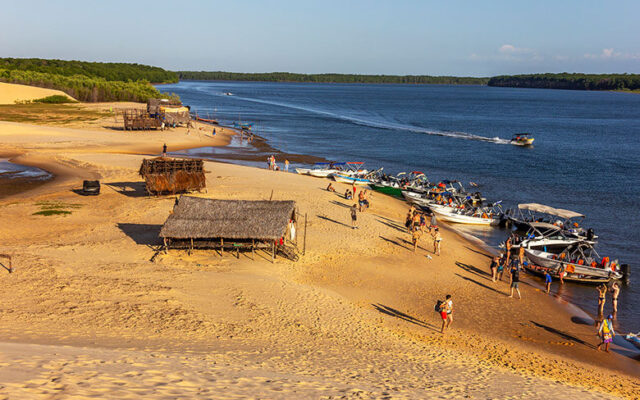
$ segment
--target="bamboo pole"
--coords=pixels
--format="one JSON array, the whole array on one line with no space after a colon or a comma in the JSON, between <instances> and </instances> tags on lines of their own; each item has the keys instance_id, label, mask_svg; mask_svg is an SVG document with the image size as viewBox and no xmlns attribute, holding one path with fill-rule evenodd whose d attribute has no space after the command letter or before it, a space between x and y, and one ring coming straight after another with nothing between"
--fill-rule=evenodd
<instances>
[{"instance_id":1,"label":"bamboo pole","mask_svg":"<svg viewBox=\"0 0 640 400\"><path fill-rule=\"evenodd\" d=\"M269 200L270 202L272 200L273 196L273 190L272 188L271 194Z\"/></svg>"},{"instance_id":2,"label":"bamboo pole","mask_svg":"<svg viewBox=\"0 0 640 400\"><path fill-rule=\"evenodd\" d=\"M224 244L223 238L219 239L221 240L221 257L223 256L223 252Z\"/></svg>"},{"instance_id":3,"label":"bamboo pole","mask_svg":"<svg viewBox=\"0 0 640 400\"><path fill-rule=\"evenodd\" d=\"M272 263L274 263L275 257L275 250L276 244L275 246L275 241L273 241L272 246Z\"/></svg>"},{"instance_id":4,"label":"bamboo pole","mask_svg":"<svg viewBox=\"0 0 640 400\"><path fill-rule=\"evenodd\" d=\"M307 228L307 213L305 213L305 219L304 230L303 247L303 255L306 255L306 246Z\"/></svg>"}]
</instances>

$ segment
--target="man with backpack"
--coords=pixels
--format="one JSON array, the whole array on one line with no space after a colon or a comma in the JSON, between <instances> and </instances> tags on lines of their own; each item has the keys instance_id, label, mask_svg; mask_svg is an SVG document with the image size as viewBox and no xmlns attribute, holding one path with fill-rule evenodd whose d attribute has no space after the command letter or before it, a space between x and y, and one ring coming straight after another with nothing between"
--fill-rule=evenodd
<instances>
[{"instance_id":1,"label":"man with backpack","mask_svg":"<svg viewBox=\"0 0 640 400\"><path fill-rule=\"evenodd\" d=\"M453 320L452 311L453 313L453 303L451 299L452 296L449 294L447 294L444 302L440 300L436 303L435 309L439 312L442 319L442 324L441 333L444 334L445 329L449 327Z\"/></svg>"}]
</instances>

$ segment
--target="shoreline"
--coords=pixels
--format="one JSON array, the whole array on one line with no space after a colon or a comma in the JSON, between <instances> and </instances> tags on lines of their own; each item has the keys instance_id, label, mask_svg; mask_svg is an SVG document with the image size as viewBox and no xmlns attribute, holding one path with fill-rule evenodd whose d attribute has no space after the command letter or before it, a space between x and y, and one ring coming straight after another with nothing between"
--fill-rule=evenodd
<instances>
[{"instance_id":1,"label":"shoreline","mask_svg":"<svg viewBox=\"0 0 640 400\"><path fill-rule=\"evenodd\" d=\"M17 272L0 276L5 289L0 295L5 324L0 330L1 340L28 340L99 347L112 341L116 346L149 346L148 351L159 353L168 348L203 350L218 346L231 350L262 348L269 354L289 353L295 359L316 353L308 368L325 363L359 371L359 361L375 356L378 364L401 369L397 358L412 354L406 365L439 365L508 375L506 379L520 379L520 373L552 380L625 394L639 387L631 375L639 368L617 355L593 354L593 331L578 324L565 327L573 314L530 287L525 287L526 303L505 300L503 284L493 287L486 280L486 259L479 257L477 245L444 230L445 244L443 256L428 260L430 245L423 242L417 255L407 250L405 232L396 228L407 208L401 200L373 193L373 208L359 218L360 230L345 229L346 215L344 199L323 190L325 185L315 178L207 161L207 193L204 197L264 199L273 191L275 199L293 199L310 218L307 254L296 264L280 259L274 264L260 259L217 257L210 252L171 252L150 263L159 228L171 209L175 197L148 198L142 194L137 169L144 154L139 154L141 148L156 149L143 141L163 141L171 135L180 136L169 147L187 144L203 148L201 139L178 132L150 134L110 134L36 126L0 124L7 128L1 133L14 146L24 146L20 161L58 165L69 177L50 184L47 189L25 193L28 199L82 204L66 217L35 217L33 202L13 204L2 198L0 212L6 223L0 230L4 239L0 252L12 252L16 258ZM444 336L434 332L437 322L429 303L444 287L456 294L457 316L453 330ZM97 174L111 190L89 200L69 191L81 174ZM317 350L347 354L348 361L324 357ZM559 330L569 329L567 338L534 324ZM375 381L382 381L396 375L381 370ZM417 370L406 374L419 380L426 372ZM280 365L283 371L294 371L298 363ZM398 349L384 358L379 349ZM498 326L503 335L491 341ZM50 136L48 143L41 144L41 135ZM453 374L454 385L465 385ZM23 129L32 137L24 141ZM583 368L589 373L571 374Z\"/></svg>"}]
</instances>

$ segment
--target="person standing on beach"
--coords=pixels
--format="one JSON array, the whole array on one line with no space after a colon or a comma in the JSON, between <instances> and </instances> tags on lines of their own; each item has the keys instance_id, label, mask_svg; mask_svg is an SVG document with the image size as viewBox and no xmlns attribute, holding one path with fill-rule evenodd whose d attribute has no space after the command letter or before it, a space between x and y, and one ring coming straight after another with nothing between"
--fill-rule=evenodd
<instances>
[{"instance_id":1,"label":"person standing on beach","mask_svg":"<svg viewBox=\"0 0 640 400\"><path fill-rule=\"evenodd\" d=\"M524 246L520 246L519 251L519 253L518 258L521 265L524 263L524 259L525 251Z\"/></svg>"},{"instance_id":2,"label":"person standing on beach","mask_svg":"<svg viewBox=\"0 0 640 400\"><path fill-rule=\"evenodd\" d=\"M509 297L512 298L513 296L514 288L518 295L518 299L521 299L521 295L519 289L519 275L520 271L519 266L516 259L516 264L512 266L511 273L511 278L510 293Z\"/></svg>"},{"instance_id":3,"label":"person standing on beach","mask_svg":"<svg viewBox=\"0 0 640 400\"><path fill-rule=\"evenodd\" d=\"M604 306L605 305L607 288L605 284L602 284L598 286L598 302L599 314L603 314Z\"/></svg>"},{"instance_id":4,"label":"person standing on beach","mask_svg":"<svg viewBox=\"0 0 640 400\"><path fill-rule=\"evenodd\" d=\"M512 243L512 238L511 236L506 240L505 245L507 251L506 254L506 259L509 260L511 255Z\"/></svg>"},{"instance_id":5,"label":"person standing on beach","mask_svg":"<svg viewBox=\"0 0 640 400\"><path fill-rule=\"evenodd\" d=\"M602 342L597 346L597 350L600 351L602 345L605 345L605 351L609 353L609 346L616 334L613 328L613 324L612 320L614 315L610 315L602 321L598 330L598 333L601 338Z\"/></svg>"},{"instance_id":6,"label":"person standing on beach","mask_svg":"<svg viewBox=\"0 0 640 400\"><path fill-rule=\"evenodd\" d=\"M497 272L497 270L500 259L498 256L495 256L492 260L490 265L490 269L493 283L494 282L496 282Z\"/></svg>"},{"instance_id":7,"label":"person standing on beach","mask_svg":"<svg viewBox=\"0 0 640 400\"><path fill-rule=\"evenodd\" d=\"M418 242L422 232L419 228L419 226L413 225L412 226L412 238L413 248L414 254L417 250Z\"/></svg>"},{"instance_id":8,"label":"person standing on beach","mask_svg":"<svg viewBox=\"0 0 640 400\"><path fill-rule=\"evenodd\" d=\"M545 275L546 293L549 294L550 292L551 285L552 281L552 278L548 271L545 271L544 277Z\"/></svg>"},{"instance_id":9,"label":"person standing on beach","mask_svg":"<svg viewBox=\"0 0 640 400\"><path fill-rule=\"evenodd\" d=\"M352 229L356 229L357 228L356 223L357 225L357 207L355 203L354 203L350 209L352 226Z\"/></svg>"},{"instance_id":10,"label":"person standing on beach","mask_svg":"<svg viewBox=\"0 0 640 400\"><path fill-rule=\"evenodd\" d=\"M613 310L613 314L616 315L618 310L618 298L620 291L620 287L618 282L614 282L611 288L612 296Z\"/></svg>"},{"instance_id":11,"label":"person standing on beach","mask_svg":"<svg viewBox=\"0 0 640 400\"><path fill-rule=\"evenodd\" d=\"M162 153L162 157L166 157L167 153L167 147L166 142L163 146Z\"/></svg>"},{"instance_id":12,"label":"person standing on beach","mask_svg":"<svg viewBox=\"0 0 640 400\"><path fill-rule=\"evenodd\" d=\"M441 304L441 308L440 315L441 313L442 322L441 333L444 334L445 329L449 327L453 320L453 303L451 299L452 295L448 294L447 293L445 302Z\"/></svg>"},{"instance_id":13,"label":"person standing on beach","mask_svg":"<svg viewBox=\"0 0 640 400\"><path fill-rule=\"evenodd\" d=\"M434 254L438 255L439 256L440 255L441 245L442 238L439 231L439 228L436 227L432 236L433 236L434 242Z\"/></svg>"},{"instance_id":14,"label":"person standing on beach","mask_svg":"<svg viewBox=\"0 0 640 400\"><path fill-rule=\"evenodd\" d=\"M498 263L497 268L496 278L498 281L502 281L504 270L506 264L506 260L504 254L500 259Z\"/></svg>"},{"instance_id":15,"label":"person standing on beach","mask_svg":"<svg viewBox=\"0 0 640 400\"><path fill-rule=\"evenodd\" d=\"M563 285L564 283L565 268L562 264L561 266L558 273L559 281L560 279L560 284Z\"/></svg>"},{"instance_id":16,"label":"person standing on beach","mask_svg":"<svg viewBox=\"0 0 640 400\"><path fill-rule=\"evenodd\" d=\"M355 180L354 183L352 185L352 193L355 199L356 193L356 189Z\"/></svg>"},{"instance_id":17,"label":"person standing on beach","mask_svg":"<svg viewBox=\"0 0 640 400\"><path fill-rule=\"evenodd\" d=\"M290 171L289 170L289 163L288 159L285 159L284 163L285 171L286 172Z\"/></svg>"}]
</instances>

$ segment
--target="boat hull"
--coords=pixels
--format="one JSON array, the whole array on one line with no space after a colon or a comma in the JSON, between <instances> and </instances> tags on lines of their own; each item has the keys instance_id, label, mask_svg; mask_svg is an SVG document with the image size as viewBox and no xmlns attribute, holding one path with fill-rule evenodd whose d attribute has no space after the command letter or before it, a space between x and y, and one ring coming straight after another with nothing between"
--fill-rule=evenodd
<instances>
[{"instance_id":1,"label":"boat hull","mask_svg":"<svg viewBox=\"0 0 640 400\"><path fill-rule=\"evenodd\" d=\"M354 177L335 174L334 174L330 176L332 176L334 180L340 183L353 184L362 186L371 184L371 181L368 179Z\"/></svg>"},{"instance_id":2,"label":"boat hull","mask_svg":"<svg viewBox=\"0 0 640 400\"><path fill-rule=\"evenodd\" d=\"M525 249L525 256L533 265L550 269L555 271L555 276L563 268L566 274L564 279L579 282L607 282L613 280L618 280L622 278L622 273L608 269L604 269L591 267L549 258L550 253L546 253L538 250Z\"/></svg>"},{"instance_id":3,"label":"boat hull","mask_svg":"<svg viewBox=\"0 0 640 400\"><path fill-rule=\"evenodd\" d=\"M519 140L512 140L509 142L513 145L520 146L529 146L533 145L534 139L535 138L527 138L529 139Z\"/></svg>"},{"instance_id":4,"label":"boat hull","mask_svg":"<svg viewBox=\"0 0 640 400\"><path fill-rule=\"evenodd\" d=\"M436 214L439 219L444 221L462 224L477 225L494 226L499 224L500 220L499 218L487 218L477 217L466 215L443 211L437 208L431 208L434 213Z\"/></svg>"},{"instance_id":5,"label":"boat hull","mask_svg":"<svg viewBox=\"0 0 640 400\"><path fill-rule=\"evenodd\" d=\"M396 197L403 198L402 189L389 186L380 185L371 183L368 185L372 188L371 189L381 193Z\"/></svg>"}]
</instances>

